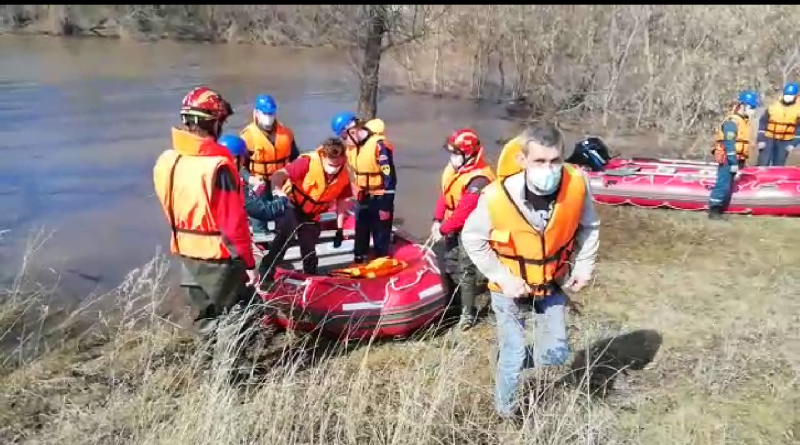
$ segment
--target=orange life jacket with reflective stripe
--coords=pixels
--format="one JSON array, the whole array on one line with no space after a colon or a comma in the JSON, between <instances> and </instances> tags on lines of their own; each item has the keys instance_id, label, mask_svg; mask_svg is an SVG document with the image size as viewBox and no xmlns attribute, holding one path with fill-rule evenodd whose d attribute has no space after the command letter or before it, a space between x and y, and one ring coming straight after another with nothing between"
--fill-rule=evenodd
<instances>
[{"instance_id":1,"label":"orange life jacket with reflective stripe","mask_svg":"<svg viewBox=\"0 0 800 445\"><path fill-rule=\"evenodd\" d=\"M581 218L586 189L585 182L580 170L565 163L560 187L554 206L553 213L542 235L532 227L515 204L504 185L508 178L493 182L483 190L488 199L491 228L489 244L500 260L514 275L523 279L532 288L532 296L537 297L551 293L555 288L556 281L565 278L570 270L570 259L574 249L575 238ZM488 283L491 290L502 292L497 283Z\"/></svg>"},{"instance_id":2,"label":"orange life jacket with reflective stripe","mask_svg":"<svg viewBox=\"0 0 800 445\"><path fill-rule=\"evenodd\" d=\"M250 173L259 177L266 179L276 171L284 167L290 160L292 143L294 138L291 130L276 120L274 123L274 131L275 144L271 143L266 134L253 122L243 129L240 136L245 142L250 153L250 162L249 167Z\"/></svg>"},{"instance_id":3,"label":"orange life jacket with reflective stripe","mask_svg":"<svg viewBox=\"0 0 800 445\"><path fill-rule=\"evenodd\" d=\"M165 151L158 158L153 171L155 191L172 231L170 248L173 253L188 258L204 260L226 260L231 258L232 254L211 211L211 202L217 173L220 168L227 167L233 172L237 171L232 159L225 148L208 138L202 138L185 131L173 128L172 133L173 148ZM241 193L225 195L237 201L231 204L244 208L244 199L239 174L232 174Z\"/></svg>"},{"instance_id":4,"label":"orange life jacket with reflective stripe","mask_svg":"<svg viewBox=\"0 0 800 445\"><path fill-rule=\"evenodd\" d=\"M724 122L717 126L714 141L714 147L712 150L712 154L720 149L725 154L725 150L723 143L725 136L722 131L722 126L726 121L731 120L737 125L737 134L735 135L736 147L736 151L740 160L746 160L749 158L750 148L751 130L749 120L733 112L722 121Z\"/></svg>"},{"instance_id":5,"label":"orange life jacket with reflective stripe","mask_svg":"<svg viewBox=\"0 0 800 445\"><path fill-rule=\"evenodd\" d=\"M769 119L765 131L765 136L773 140L786 141L794 139L795 128L800 118L800 102L796 102L790 105L784 105L781 101L777 101L768 108Z\"/></svg>"},{"instance_id":6,"label":"orange life jacket with reflective stripe","mask_svg":"<svg viewBox=\"0 0 800 445\"><path fill-rule=\"evenodd\" d=\"M407 263L401 260L387 257L379 257L364 265L356 266L335 270L329 274L333 276L353 278L377 278L392 275L402 270L407 267Z\"/></svg>"},{"instance_id":7,"label":"orange life jacket with reflective stripe","mask_svg":"<svg viewBox=\"0 0 800 445\"><path fill-rule=\"evenodd\" d=\"M296 181L288 181L284 186L284 191L295 207L299 209L305 214L316 220L324 213L342 192L345 188L350 187L349 179L345 166L341 168L337 174L331 177L325 173L322 160L322 151L321 147L313 152L301 154L309 159L309 170L302 180Z\"/></svg>"},{"instance_id":8,"label":"orange life jacket with reflective stripe","mask_svg":"<svg viewBox=\"0 0 800 445\"><path fill-rule=\"evenodd\" d=\"M487 178L490 182L494 180L495 176L491 168L483 159L483 151L481 151L473 164L463 167L457 171L453 168L452 164L448 163L443 172L441 182L442 191L445 202L445 209L444 220L448 219L457 207L466 188L472 179L481 176Z\"/></svg>"},{"instance_id":9,"label":"orange life jacket with reflective stripe","mask_svg":"<svg viewBox=\"0 0 800 445\"><path fill-rule=\"evenodd\" d=\"M355 178L355 185L356 191L363 191L373 195L380 195L384 193L383 186L383 176L378 158L378 142L382 142L392 153L395 147L387 140L384 134L384 124L382 120L378 119L374 119L367 122L364 127L371 132L370 136L361 146L355 147L349 147L347 151L348 164L353 171Z\"/></svg>"}]
</instances>

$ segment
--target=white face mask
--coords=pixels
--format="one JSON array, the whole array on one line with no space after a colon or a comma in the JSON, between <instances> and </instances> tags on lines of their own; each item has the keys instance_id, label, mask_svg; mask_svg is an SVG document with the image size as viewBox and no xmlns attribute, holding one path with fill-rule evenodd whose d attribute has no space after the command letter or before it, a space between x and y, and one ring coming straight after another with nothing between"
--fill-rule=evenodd
<instances>
[{"instance_id":1,"label":"white face mask","mask_svg":"<svg viewBox=\"0 0 800 445\"><path fill-rule=\"evenodd\" d=\"M337 173L341 170L342 166L341 165L337 166L333 166L325 162L323 162L323 170L324 170L326 174L332 175Z\"/></svg>"},{"instance_id":2,"label":"white face mask","mask_svg":"<svg viewBox=\"0 0 800 445\"><path fill-rule=\"evenodd\" d=\"M783 98L783 102L788 104L794 102L796 98L796 96L790 95L783 95L782 100Z\"/></svg>"},{"instance_id":3,"label":"white face mask","mask_svg":"<svg viewBox=\"0 0 800 445\"><path fill-rule=\"evenodd\" d=\"M744 110L744 114L749 118L752 118L755 114L755 109L749 106L745 106Z\"/></svg>"},{"instance_id":4,"label":"white face mask","mask_svg":"<svg viewBox=\"0 0 800 445\"><path fill-rule=\"evenodd\" d=\"M541 195L548 195L553 193L557 189L561 179L562 173L562 164L553 164L548 167L530 167L526 169L525 174L527 187L536 194Z\"/></svg>"},{"instance_id":5,"label":"white face mask","mask_svg":"<svg viewBox=\"0 0 800 445\"><path fill-rule=\"evenodd\" d=\"M454 153L449 155L449 160L451 164L455 169L459 169L463 165L465 160L464 159L463 155Z\"/></svg>"},{"instance_id":6,"label":"white face mask","mask_svg":"<svg viewBox=\"0 0 800 445\"><path fill-rule=\"evenodd\" d=\"M275 121L275 115L271 114L264 114L256 111L256 122L258 126L262 129L267 130L271 129Z\"/></svg>"}]
</instances>

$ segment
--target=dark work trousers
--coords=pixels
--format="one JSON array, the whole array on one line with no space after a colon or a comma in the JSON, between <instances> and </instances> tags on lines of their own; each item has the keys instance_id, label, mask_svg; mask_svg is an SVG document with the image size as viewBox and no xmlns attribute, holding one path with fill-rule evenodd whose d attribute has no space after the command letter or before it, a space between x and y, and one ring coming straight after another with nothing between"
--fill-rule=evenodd
<instances>
[{"instance_id":1,"label":"dark work trousers","mask_svg":"<svg viewBox=\"0 0 800 445\"><path fill-rule=\"evenodd\" d=\"M757 166L785 166L789 153L787 149L790 146L795 144L794 140L783 141L767 138L765 141L765 147L759 150L758 162Z\"/></svg>"},{"instance_id":2,"label":"dark work trousers","mask_svg":"<svg viewBox=\"0 0 800 445\"><path fill-rule=\"evenodd\" d=\"M716 181L711 191L709 201L709 209L711 212L722 213L726 210L730 203L735 186L734 180L735 178L735 173L731 172L731 166L726 163L718 166ZM739 161L739 168L743 167L744 161Z\"/></svg>"},{"instance_id":3,"label":"dark work trousers","mask_svg":"<svg viewBox=\"0 0 800 445\"><path fill-rule=\"evenodd\" d=\"M354 259L356 263L362 263L367 261L369 254L369 248L370 238L371 236L376 257L388 256L389 252L394 214L394 209L380 209L377 204L380 197L371 196L359 202L357 206L354 242ZM385 220L380 220L379 210L388 210L391 216Z\"/></svg>"},{"instance_id":4,"label":"dark work trousers","mask_svg":"<svg viewBox=\"0 0 800 445\"><path fill-rule=\"evenodd\" d=\"M479 273L476 267L464 250L461 240L460 234L456 233L445 237L442 241L444 244L444 256L443 260L446 274L454 284L454 288L459 296L458 301L461 307L463 313L474 315L476 311L476 298L478 294L479 277Z\"/></svg>"},{"instance_id":5,"label":"dark work trousers","mask_svg":"<svg viewBox=\"0 0 800 445\"><path fill-rule=\"evenodd\" d=\"M205 261L181 257L181 288L188 302L197 312L193 324L199 335L206 341L215 341L217 330L221 320L236 310L249 306L254 296L254 290L246 286L246 269L244 263L238 259L227 262L221 262Z\"/></svg>"},{"instance_id":6,"label":"dark work trousers","mask_svg":"<svg viewBox=\"0 0 800 445\"><path fill-rule=\"evenodd\" d=\"M298 242L302 258L303 270L304 274L317 274L318 259L316 253L316 245L320 236L320 225L302 212L295 208L290 208L276 222L276 236L271 242L267 253L262 260L259 266L259 272L261 276L266 277L265 282L274 280L275 269L283 260L285 253L292 241L296 238Z\"/></svg>"}]
</instances>

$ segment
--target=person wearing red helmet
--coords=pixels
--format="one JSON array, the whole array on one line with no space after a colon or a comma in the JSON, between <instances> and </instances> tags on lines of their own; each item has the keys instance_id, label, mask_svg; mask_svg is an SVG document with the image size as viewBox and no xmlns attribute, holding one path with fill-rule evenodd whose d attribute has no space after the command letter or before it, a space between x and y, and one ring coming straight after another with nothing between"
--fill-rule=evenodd
<instances>
[{"instance_id":1,"label":"person wearing red helmet","mask_svg":"<svg viewBox=\"0 0 800 445\"><path fill-rule=\"evenodd\" d=\"M180 261L182 272L181 285L191 306L199 312L193 323L204 340L215 340L221 316L235 308L246 304L245 299L253 295L246 287L247 272L255 266L242 186L235 161L227 148L217 142L226 121L233 113L231 106L220 94L205 86L192 89L184 98L180 112L182 126L172 128L172 148L166 150L159 156L154 167L154 187L171 232L170 250Z\"/></svg>"},{"instance_id":2,"label":"person wearing red helmet","mask_svg":"<svg viewBox=\"0 0 800 445\"><path fill-rule=\"evenodd\" d=\"M435 243L444 238L444 258L445 271L451 280L458 285L462 310L459 326L465 331L475 324L477 312L475 301L478 291L478 271L464 250L459 235L467 218L475 208L482 189L490 183L495 177L490 166L484 161L484 150L477 134L473 129L465 128L454 131L448 138L445 146L450 158L442 174L441 192L434 211L434 222L431 228L431 236Z\"/></svg>"}]
</instances>

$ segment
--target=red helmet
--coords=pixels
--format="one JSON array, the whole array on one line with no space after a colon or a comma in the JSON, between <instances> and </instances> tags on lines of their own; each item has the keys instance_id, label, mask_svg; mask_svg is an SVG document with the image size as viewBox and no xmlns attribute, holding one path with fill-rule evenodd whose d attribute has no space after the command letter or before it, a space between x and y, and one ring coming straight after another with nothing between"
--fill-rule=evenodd
<instances>
[{"instance_id":1,"label":"red helmet","mask_svg":"<svg viewBox=\"0 0 800 445\"><path fill-rule=\"evenodd\" d=\"M205 86L201 86L194 89L185 96L182 102L181 111L181 116L192 116L200 120L224 120L233 114L232 106L218 93Z\"/></svg>"},{"instance_id":2,"label":"red helmet","mask_svg":"<svg viewBox=\"0 0 800 445\"><path fill-rule=\"evenodd\" d=\"M467 158L474 156L482 147L480 140L477 134L474 130L467 128L462 128L454 132L448 137L445 148L449 151L460 152Z\"/></svg>"}]
</instances>

